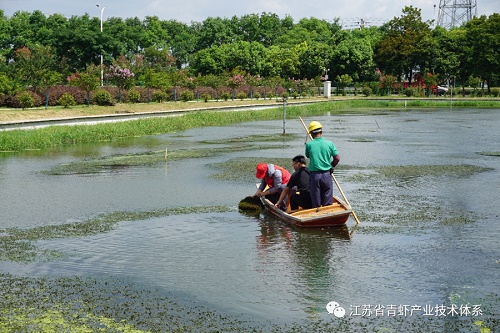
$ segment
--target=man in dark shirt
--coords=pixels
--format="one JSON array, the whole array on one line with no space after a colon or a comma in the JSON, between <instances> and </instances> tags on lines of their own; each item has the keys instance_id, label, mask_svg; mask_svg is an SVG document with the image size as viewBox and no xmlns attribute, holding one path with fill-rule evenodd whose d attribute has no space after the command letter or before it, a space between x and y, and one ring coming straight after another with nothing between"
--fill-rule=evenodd
<instances>
[{"instance_id":1,"label":"man in dark shirt","mask_svg":"<svg viewBox=\"0 0 500 333\"><path fill-rule=\"evenodd\" d=\"M310 180L309 171L306 165L306 158L302 155L297 155L292 159L294 172L285 188L281 194L275 206L280 207L280 204L284 202L288 194L291 193L290 200L290 208L294 210L299 208L299 206L305 209L312 207L311 198L309 188L310 187L309 182Z\"/></svg>"}]
</instances>

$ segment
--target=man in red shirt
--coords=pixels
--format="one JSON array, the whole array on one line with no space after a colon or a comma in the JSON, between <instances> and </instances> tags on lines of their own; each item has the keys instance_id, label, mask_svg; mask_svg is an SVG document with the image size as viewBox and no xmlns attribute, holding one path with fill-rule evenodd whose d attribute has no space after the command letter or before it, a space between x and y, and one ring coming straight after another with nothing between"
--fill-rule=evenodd
<instances>
[{"instance_id":1,"label":"man in red shirt","mask_svg":"<svg viewBox=\"0 0 500 333\"><path fill-rule=\"evenodd\" d=\"M264 196L273 203L276 203L281 193L289 181L291 176L290 172L283 168L277 165L273 164L260 163L256 167L256 178L261 179L261 183L257 191L254 196L260 197ZM267 185L268 189L265 190Z\"/></svg>"}]
</instances>

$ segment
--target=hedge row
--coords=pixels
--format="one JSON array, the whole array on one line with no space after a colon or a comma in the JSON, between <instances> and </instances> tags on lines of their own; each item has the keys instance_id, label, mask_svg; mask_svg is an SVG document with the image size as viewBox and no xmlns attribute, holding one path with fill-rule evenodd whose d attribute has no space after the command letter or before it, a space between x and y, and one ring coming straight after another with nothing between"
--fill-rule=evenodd
<instances>
[{"instance_id":1,"label":"hedge row","mask_svg":"<svg viewBox=\"0 0 500 333\"><path fill-rule=\"evenodd\" d=\"M193 96L189 99L227 99L228 94L233 98L249 97L270 98L274 98L276 95L281 96L287 91L281 87L271 90L263 87L253 88L245 85L238 88L233 92L229 87L222 87L217 93L213 88L207 87L197 87L194 91L183 87L173 88L167 90L155 89L149 89L142 87L135 87L128 91L121 91L116 87L105 87L99 88L90 93L91 104L97 104L94 97L103 90L109 93L113 102L136 103L173 101L186 100L186 96ZM31 91L27 91L33 102L33 107L50 106L60 105L60 99L62 95L66 93L73 96L76 105L82 105L87 104L87 93L74 86L62 85L52 87L48 91L48 104L47 101L47 95L43 96ZM23 108L23 98L26 99L26 92L22 92L15 95L0 95L0 107ZM307 92L307 95L321 94L322 92L317 88ZM190 90L192 94L187 93Z\"/></svg>"}]
</instances>

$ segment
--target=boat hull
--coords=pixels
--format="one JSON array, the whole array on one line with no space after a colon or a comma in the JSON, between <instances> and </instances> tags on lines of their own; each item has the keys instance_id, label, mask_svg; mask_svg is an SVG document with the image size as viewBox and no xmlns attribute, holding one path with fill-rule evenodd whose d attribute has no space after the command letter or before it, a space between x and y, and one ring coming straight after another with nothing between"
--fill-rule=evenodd
<instances>
[{"instance_id":1,"label":"boat hull","mask_svg":"<svg viewBox=\"0 0 500 333\"><path fill-rule=\"evenodd\" d=\"M267 213L285 222L302 228L319 227L324 227L341 226L345 225L352 211L346 204L337 197L333 195L333 205L310 209L302 209L294 211L289 211L285 212L275 207L273 203L261 196L261 201L266 209Z\"/></svg>"}]
</instances>

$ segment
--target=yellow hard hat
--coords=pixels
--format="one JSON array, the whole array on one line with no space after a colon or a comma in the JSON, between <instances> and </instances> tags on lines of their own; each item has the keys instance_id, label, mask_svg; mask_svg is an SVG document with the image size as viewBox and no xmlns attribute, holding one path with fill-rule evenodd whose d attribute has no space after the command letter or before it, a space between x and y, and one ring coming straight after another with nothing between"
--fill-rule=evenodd
<instances>
[{"instance_id":1,"label":"yellow hard hat","mask_svg":"<svg viewBox=\"0 0 500 333\"><path fill-rule=\"evenodd\" d=\"M322 128L322 125L317 121L312 121L309 125L308 129L309 133L313 132L315 133L319 132Z\"/></svg>"}]
</instances>

